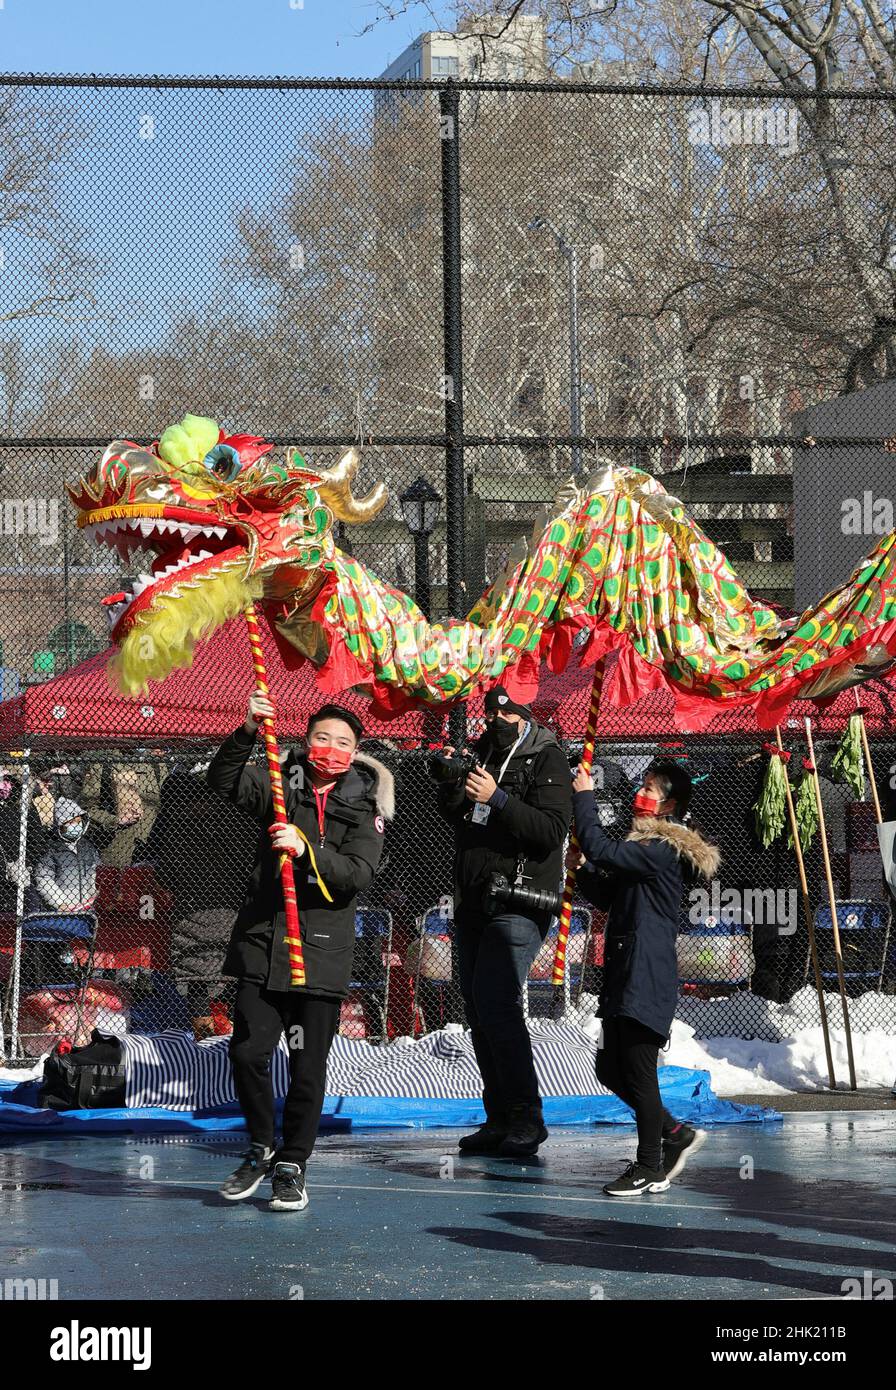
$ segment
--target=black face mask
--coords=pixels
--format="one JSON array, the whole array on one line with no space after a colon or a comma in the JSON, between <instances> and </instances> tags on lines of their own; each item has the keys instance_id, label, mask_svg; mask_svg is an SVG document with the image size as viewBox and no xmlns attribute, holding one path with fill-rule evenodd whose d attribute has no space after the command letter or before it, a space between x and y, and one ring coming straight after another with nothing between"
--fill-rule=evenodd
<instances>
[{"instance_id":1,"label":"black face mask","mask_svg":"<svg viewBox=\"0 0 896 1390\"><path fill-rule=\"evenodd\" d=\"M493 747L499 750L507 750L514 744L519 736L520 728L514 723L496 716L489 726L489 736Z\"/></svg>"}]
</instances>

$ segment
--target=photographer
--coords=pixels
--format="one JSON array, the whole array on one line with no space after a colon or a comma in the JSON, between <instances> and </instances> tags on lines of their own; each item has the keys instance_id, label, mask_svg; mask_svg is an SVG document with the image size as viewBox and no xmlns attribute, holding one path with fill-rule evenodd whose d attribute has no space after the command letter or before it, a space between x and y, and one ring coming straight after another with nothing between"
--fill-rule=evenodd
<instances>
[{"instance_id":1,"label":"photographer","mask_svg":"<svg viewBox=\"0 0 896 1390\"><path fill-rule=\"evenodd\" d=\"M454 870L455 931L461 989L481 1076L486 1123L459 1143L463 1153L496 1153L514 1158L532 1155L547 1137L522 1001L522 987L558 907L563 870L562 849L571 817L572 801L568 763L554 736L538 725L529 709L512 701L503 687L493 687L485 697L486 730L471 753L456 758L451 747L433 761L432 773L440 782L439 809L456 831Z\"/></svg>"},{"instance_id":2,"label":"photographer","mask_svg":"<svg viewBox=\"0 0 896 1390\"><path fill-rule=\"evenodd\" d=\"M691 777L681 763L661 758L649 767L632 801L632 826L624 842L607 836L598 820L591 776L580 768L573 781L576 836L580 850L569 849L566 865L577 870L577 889L593 904L608 911L604 983L597 1009L604 1025L597 1055L597 1079L634 1110L638 1133L637 1156L617 1180L602 1189L609 1197L626 1198L664 1191L706 1139L705 1133L678 1122L662 1105L657 1074L658 1053L670 1034L679 988L676 942L683 894L700 876L710 881L719 870L720 851L684 823L692 795Z\"/></svg>"}]
</instances>

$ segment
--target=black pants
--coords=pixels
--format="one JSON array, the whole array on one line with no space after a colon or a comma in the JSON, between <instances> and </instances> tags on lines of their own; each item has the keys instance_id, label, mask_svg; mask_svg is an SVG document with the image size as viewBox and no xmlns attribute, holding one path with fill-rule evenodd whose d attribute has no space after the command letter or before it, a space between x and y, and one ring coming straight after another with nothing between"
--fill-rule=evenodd
<instances>
[{"instance_id":1,"label":"black pants","mask_svg":"<svg viewBox=\"0 0 896 1390\"><path fill-rule=\"evenodd\" d=\"M271 991L256 982L242 980L238 985L234 1014L234 1028L230 1048L236 1093L253 1142L274 1148L274 1099L270 1068L272 1054L285 1031L290 1055L290 1080L283 1111L283 1140L276 1159L304 1165L312 1151L317 1134L325 1090L327 1057L340 1019L340 1000L293 991Z\"/></svg>"},{"instance_id":2,"label":"black pants","mask_svg":"<svg viewBox=\"0 0 896 1390\"><path fill-rule=\"evenodd\" d=\"M516 1104L541 1105L529 1034L522 1007L522 987L547 931L522 915L504 913L491 918L458 918L455 928L461 990L474 1050L483 1080L483 1103L487 1118L501 1125L507 1122L509 1109Z\"/></svg>"},{"instance_id":3,"label":"black pants","mask_svg":"<svg viewBox=\"0 0 896 1390\"><path fill-rule=\"evenodd\" d=\"M659 1170L662 1162L662 1140L678 1128L678 1121L662 1106L657 1073L658 1052L667 1040L636 1020L622 1015L603 1019L602 1046L597 1050L596 1073L599 1081L634 1110L638 1132L637 1162L653 1170Z\"/></svg>"}]
</instances>

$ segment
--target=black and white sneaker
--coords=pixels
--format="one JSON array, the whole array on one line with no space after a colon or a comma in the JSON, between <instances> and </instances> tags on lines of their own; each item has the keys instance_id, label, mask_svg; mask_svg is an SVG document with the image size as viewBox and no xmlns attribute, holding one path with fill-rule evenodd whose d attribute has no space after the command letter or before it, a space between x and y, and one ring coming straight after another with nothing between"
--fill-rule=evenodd
<instances>
[{"instance_id":1,"label":"black and white sneaker","mask_svg":"<svg viewBox=\"0 0 896 1390\"><path fill-rule=\"evenodd\" d=\"M261 1183L269 1172L270 1163L275 1151L260 1144L252 1144L239 1167L226 1180L219 1189L219 1194L227 1200L234 1201L244 1200L254 1195Z\"/></svg>"},{"instance_id":2,"label":"black and white sneaker","mask_svg":"<svg viewBox=\"0 0 896 1390\"><path fill-rule=\"evenodd\" d=\"M662 1147L663 1167L667 1178L671 1180L679 1175L691 1157L701 1148L708 1138L708 1132L682 1124L676 1133L663 1141Z\"/></svg>"},{"instance_id":3,"label":"black and white sneaker","mask_svg":"<svg viewBox=\"0 0 896 1390\"><path fill-rule=\"evenodd\" d=\"M634 1197L666 1191L671 1186L663 1170L652 1170L634 1162L629 1164L617 1180L604 1186L603 1190L606 1195L621 1198Z\"/></svg>"},{"instance_id":4,"label":"black and white sneaker","mask_svg":"<svg viewBox=\"0 0 896 1390\"><path fill-rule=\"evenodd\" d=\"M273 1194L268 1206L271 1211L299 1211L307 1207L309 1200L305 1184L304 1170L300 1164L280 1161L275 1164L272 1177Z\"/></svg>"}]
</instances>

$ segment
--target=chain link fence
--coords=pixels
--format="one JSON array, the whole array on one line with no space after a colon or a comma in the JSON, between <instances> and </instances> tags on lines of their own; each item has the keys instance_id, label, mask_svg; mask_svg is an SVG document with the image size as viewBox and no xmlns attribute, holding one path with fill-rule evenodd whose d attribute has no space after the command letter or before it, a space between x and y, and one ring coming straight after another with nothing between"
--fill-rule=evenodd
<instances>
[{"instance_id":1,"label":"chain link fence","mask_svg":"<svg viewBox=\"0 0 896 1390\"><path fill-rule=\"evenodd\" d=\"M755 597L797 612L841 581L894 522L889 439L896 431L893 102L860 92L819 99L783 92L627 89L582 84L386 83L8 77L0 79L0 561L3 706L0 829L5 870L0 939L1 1051L10 1062L40 1055L62 1035L81 1042L93 1027L228 1031L232 984L220 976L222 956L251 865L258 830L205 788L204 769L223 734L241 722L253 680L247 647L126 705L104 681L107 634L100 601L140 568L79 534L66 494L113 438L150 442L189 411L300 450L319 469L361 439L360 491L384 479L391 501L374 521L337 527L337 543L437 619L462 618L563 483L605 458L655 474L724 551ZM656 752L672 747L697 778L694 818L724 852L720 879L682 909L680 1014L700 1035L775 1038L818 1022L803 898L786 837L763 849L752 815L767 761L762 734L725 715L700 736L676 733L670 703L652 696L622 710L603 700L596 795L605 824L623 834L640 774ZM364 745L395 773L398 805L382 869L358 910L354 990L343 1008L342 1032L377 1042L464 1021L451 936L451 848L427 771L428 753L449 735L445 717L414 713L368 727ZM827 712L801 702L783 733L796 783L805 748L802 714L813 714L853 1031L893 1028L896 949L869 785L858 799L831 766L853 704L844 696ZM564 988L551 986L552 936L533 967L526 998L531 1017L588 1017L601 986L604 918L577 902ZM535 708L577 764L594 674L573 667L543 681ZM46 889L58 846L53 814L65 798L90 816L74 914ZM893 810L895 681L882 677L863 696L884 820ZM826 880L818 836L807 854L808 909L815 921L832 1022L840 1025ZM273 673L284 741L301 738L309 713L324 701L307 669ZM435 493L436 521L416 536L406 493L422 479ZM466 733L475 732L482 706L472 701Z\"/></svg>"}]
</instances>

